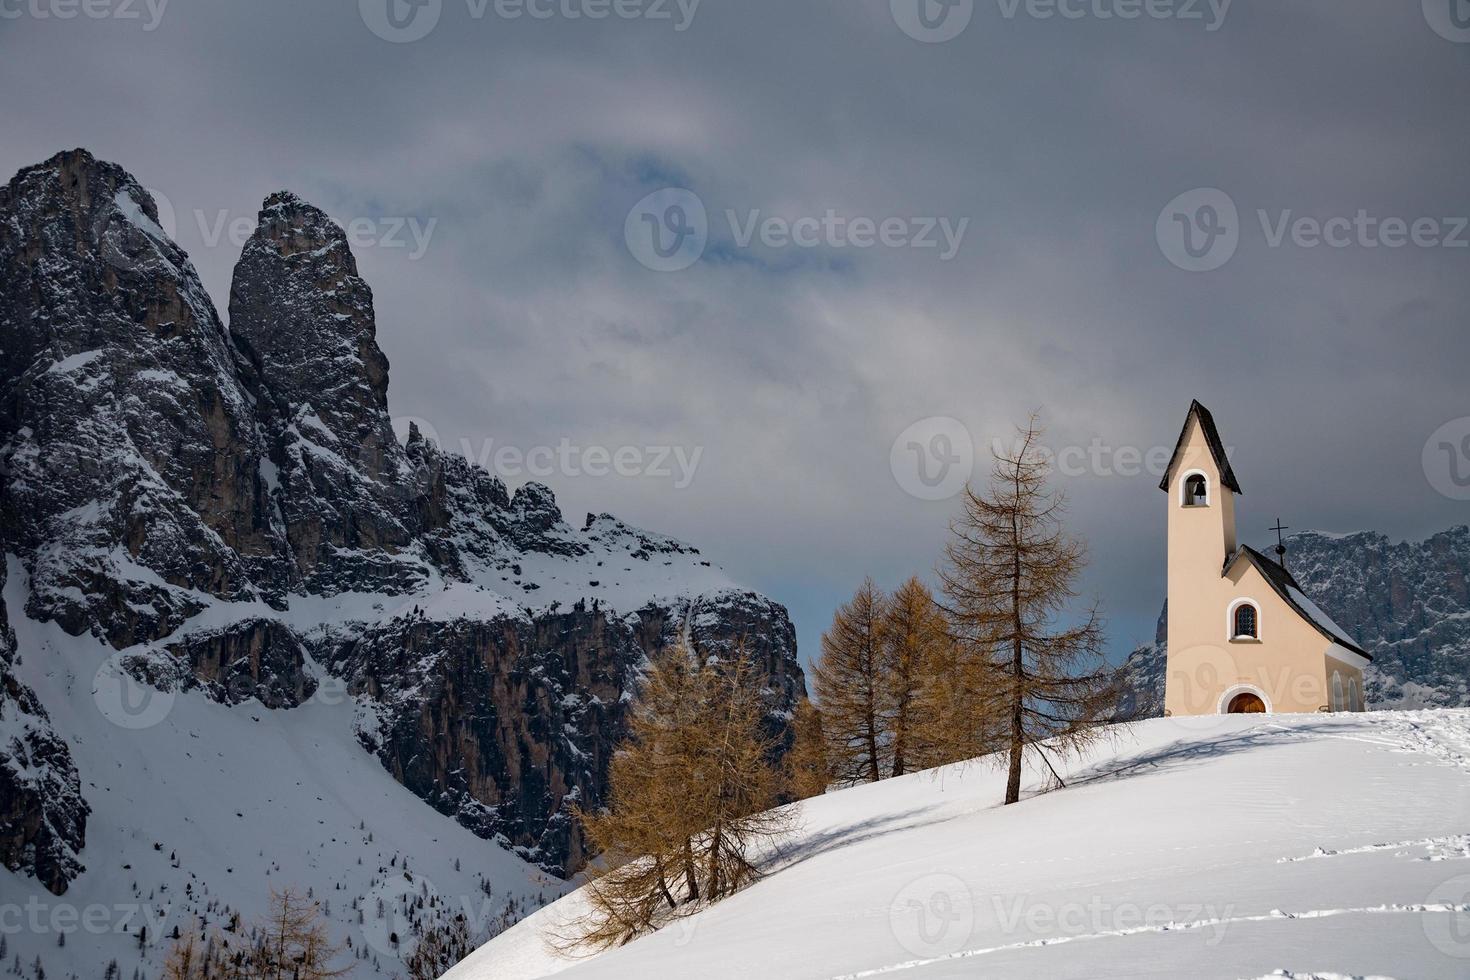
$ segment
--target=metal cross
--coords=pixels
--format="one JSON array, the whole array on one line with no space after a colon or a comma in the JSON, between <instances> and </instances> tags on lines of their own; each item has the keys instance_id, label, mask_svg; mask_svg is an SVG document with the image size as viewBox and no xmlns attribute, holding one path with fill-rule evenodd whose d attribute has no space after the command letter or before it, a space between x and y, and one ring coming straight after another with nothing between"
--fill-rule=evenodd
<instances>
[{"instance_id":1,"label":"metal cross","mask_svg":"<svg viewBox=\"0 0 1470 980\"><path fill-rule=\"evenodd\" d=\"M1284 542L1282 533L1290 527L1283 525L1278 517L1276 525L1268 529L1278 532L1278 547L1284 547Z\"/></svg>"},{"instance_id":2,"label":"metal cross","mask_svg":"<svg viewBox=\"0 0 1470 980\"><path fill-rule=\"evenodd\" d=\"M1286 550L1284 543L1283 532L1290 527L1283 525L1279 517L1278 518L1275 526L1269 529L1277 532L1278 538L1278 545L1275 550L1278 557L1278 563L1285 567L1285 558Z\"/></svg>"}]
</instances>

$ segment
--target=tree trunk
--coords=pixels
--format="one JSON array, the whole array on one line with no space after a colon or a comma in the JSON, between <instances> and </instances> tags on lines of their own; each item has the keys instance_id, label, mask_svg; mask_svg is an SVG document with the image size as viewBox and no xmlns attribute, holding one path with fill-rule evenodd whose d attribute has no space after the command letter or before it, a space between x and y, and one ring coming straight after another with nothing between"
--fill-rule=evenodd
<instances>
[{"instance_id":1,"label":"tree trunk","mask_svg":"<svg viewBox=\"0 0 1470 980\"><path fill-rule=\"evenodd\" d=\"M892 776L895 777L903 775L905 771L905 756L908 721L908 705L906 697L900 704L896 719Z\"/></svg>"},{"instance_id":2,"label":"tree trunk","mask_svg":"<svg viewBox=\"0 0 1470 980\"><path fill-rule=\"evenodd\" d=\"M692 841L686 837L684 844L684 869L688 894L686 900L691 902L698 901L700 897L700 890L698 884L692 845Z\"/></svg>"},{"instance_id":3,"label":"tree trunk","mask_svg":"<svg viewBox=\"0 0 1470 980\"><path fill-rule=\"evenodd\" d=\"M1024 726L1024 684L1023 623L1021 608L1021 560L1019 527L1013 514L1012 523L1015 545L1013 564L1011 597L1012 601L1012 628L1013 632L1012 669L1014 687L1011 697L1011 729L1008 778L1005 800L1006 805L1019 802L1025 733Z\"/></svg>"}]
</instances>

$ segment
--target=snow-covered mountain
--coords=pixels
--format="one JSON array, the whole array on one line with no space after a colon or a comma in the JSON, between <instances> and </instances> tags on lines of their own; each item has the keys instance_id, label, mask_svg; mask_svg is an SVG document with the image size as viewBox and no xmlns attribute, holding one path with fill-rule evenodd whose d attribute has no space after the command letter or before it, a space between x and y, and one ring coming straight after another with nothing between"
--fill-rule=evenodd
<instances>
[{"instance_id":1,"label":"snow-covered mountain","mask_svg":"<svg viewBox=\"0 0 1470 980\"><path fill-rule=\"evenodd\" d=\"M5 893L109 904L170 895L193 914L249 913L271 881L330 891L338 925L363 932L356 918L369 890L398 886L403 854L446 895L493 894L522 909L583 859L571 805L600 801L628 695L646 656L682 633L716 652L741 642L760 664L774 724L781 725L804 687L791 624L783 607L738 585L692 547L598 514L569 526L547 487L530 483L517 489L412 432L400 443L388 410L388 361L377 344L372 298L340 228L319 210L286 191L267 198L233 277L228 331L184 252L162 232L152 197L125 171L77 149L20 172L0 192L0 553L5 554L7 631L0 629L0 859ZM48 970L94 975L123 947L74 942L45 954ZM157 950L142 950L146 973L155 972Z\"/></svg>"},{"instance_id":2,"label":"snow-covered mountain","mask_svg":"<svg viewBox=\"0 0 1470 980\"><path fill-rule=\"evenodd\" d=\"M835 792L802 804L799 830L777 853L766 855L767 876L746 890L623 947L580 961L557 956L544 941L577 917L583 895L575 892L517 924L448 972L445 980L531 980L553 974L571 980L638 977L781 978L796 980L987 977L1092 980L1099 977L1302 978L1457 980L1468 975L1470 907L1470 710L1158 719L1116 728L1112 739L1062 768L1068 787L1037 795L1048 774L1032 770L1022 802L1003 808L1005 770L987 759Z\"/></svg>"},{"instance_id":3,"label":"snow-covered mountain","mask_svg":"<svg viewBox=\"0 0 1470 980\"><path fill-rule=\"evenodd\" d=\"M1374 656L1364 677L1369 706L1387 708L1470 707L1470 526L1462 525L1433 535L1422 541L1394 542L1381 533L1361 532L1347 535L1306 532L1287 538L1289 570L1315 602ZM1161 615L1155 642L1134 650L1123 666L1127 692L1122 717L1155 717L1162 714L1166 651L1165 618Z\"/></svg>"}]
</instances>

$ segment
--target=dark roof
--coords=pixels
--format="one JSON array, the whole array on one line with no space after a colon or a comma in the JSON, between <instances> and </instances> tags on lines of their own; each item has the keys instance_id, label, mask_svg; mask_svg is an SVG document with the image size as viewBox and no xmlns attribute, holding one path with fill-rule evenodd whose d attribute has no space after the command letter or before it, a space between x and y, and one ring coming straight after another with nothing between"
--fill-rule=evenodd
<instances>
[{"instance_id":1,"label":"dark roof","mask_svg":"<svg viewBox=\"0 0 1470 980\"><path fill-rule=\"evenodd\" d=\"M1243 493L1236 479L1214 421L1211 412L1197 400L1193 400L1172 456L1160 483L1160 489L1167 491L1174 468L1183 450L1184 442L1188 433L1190 418L1197 417L1215 463L1220 472L1223 484L1237 494Z\"/></svg>"},{"instance_id":2,"label":"dark roof","mask_svg":"<svg viewBox=\"0 0 1470 980\"><path fill-rule=\"evenodd\" d=\"M1236 561L1243 557L1252 563L1274 589L1301 617L1329 639L1371 661L1373 657L1352 639L1324 613L1317 609L1317 616L1293 595L1293 591L1310 603L1304 590L1284 566L1253 548L1243 545L1227 559L1223 572L1227 574Z\"/></svg>"}]
</instances>

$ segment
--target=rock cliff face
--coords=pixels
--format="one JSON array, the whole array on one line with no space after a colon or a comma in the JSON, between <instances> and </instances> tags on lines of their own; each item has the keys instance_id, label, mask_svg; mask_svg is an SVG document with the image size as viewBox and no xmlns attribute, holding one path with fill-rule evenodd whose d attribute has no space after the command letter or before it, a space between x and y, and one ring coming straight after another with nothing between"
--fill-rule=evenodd
<instances>
[{"instance_id":1,"label":"rock cliff face","mask_svg":"<svg viewBox=\"0 0 1470 980\"><path fill-rule=\"evenodd\" d=\"M1364 678L1369 704L1379 708L1460 707L1470 705L1470 527L1460 526L1436 534L1423 541L1393 542L1381 533L1363 532L1340 537L1307 532L1290 538L1287 560L1292 572L1318 603L1372 654L1375 661Z\"/></svg>"},{"instance_id":2,"label":"rock cliff face","mask_svg":"<svg viewBox=\"0 0 1470 980\"><path fill-rule=\"evenodd\" d=\"M786 610L732 582L692 547L596 515L578 531L565 522L549 488L529 483L512 494L498 478L413 433L400 445L387 410L388 362L378 345L372 300L342 232L324 213L285 191L269 197L235 271L227 332L186 256L158 227L155 203L131 175L78 149L20 172L0 195L0 549L18 558L29 585L21 615L105 640L140 681L230 704L255 699L268 708L291 709L331 681L357 700L358 738L403 784L440 811L557 873L568 873L585 855L568 806L602 799L609 758L644 659L681 635L714 652L741 645L763 666L773 725L781 725L805 687ZM63 740L46 741L45 713L7 680L1 737L28 724L26 749L47 775L28 795L7 793L0 814L0 855L59 889L78 872L86 811Z\"/></svg>"},{"instance_id":3,"label":"rock cliff face","mask_svg":"<svg viewBox=\"0 0 1470 980\"><path fill-rule=\"evenodd\" d=\"M13 674L16 651L15 635L9 626L4 601L0 598L0 863L10 870L31 873L50 891L59 895L82 868L77 856L85 841L85 823L90 810L81 795L79 775L66 743L54 732L48 716L35 694ZM0 588L5 584L6 570L4 560L0 560Z\"/></svg>"},{"instance_id":4,"label":"rock cliff face","mask_svg":"<svg viewBox=\"0 0 1470 980\"><path fill-rule=\"evenodd\" d=\"M1470 707L1470 527L1460 526L1436 534L1423 541L1394 542L1375 531L1336 536L1310 532L1289 537L1287 561L1294 576L1318 605L1374 656L1364 676L1369 708ZM1129 682L1128 705L1146 717L1162 715L1164 682L1165 642L1162 618L1156 643L1133 652L1124 665Z\"/></svg>"}]
</instances>

